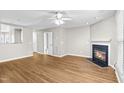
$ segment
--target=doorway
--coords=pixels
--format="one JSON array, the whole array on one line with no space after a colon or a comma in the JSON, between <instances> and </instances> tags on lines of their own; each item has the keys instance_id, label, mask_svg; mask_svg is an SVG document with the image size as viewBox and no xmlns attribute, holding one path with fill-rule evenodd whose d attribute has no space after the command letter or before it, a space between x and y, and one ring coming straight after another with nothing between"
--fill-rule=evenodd
<instances>
[{"instance_id":1,"label":"doorway","mask_svg":"<svg viewBox=\"0 0 124 93\"><path fill-rule=\"evenodd\" d=\"M52 55L53 53L53 33L51 32L44 32L44 54Z\"/></svg>"}]
</instances>

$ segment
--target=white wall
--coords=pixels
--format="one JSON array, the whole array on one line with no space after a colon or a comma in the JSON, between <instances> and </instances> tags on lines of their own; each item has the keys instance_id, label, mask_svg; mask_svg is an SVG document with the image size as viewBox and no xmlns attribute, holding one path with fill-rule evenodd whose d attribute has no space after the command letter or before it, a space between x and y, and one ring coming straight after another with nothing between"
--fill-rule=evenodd
<instances>
[{"instance_id":1,"label":"white wall","mask_svg":"<svg viewBox=\"0 0 124 93\"><path fill-rule=\"evenodd\" d=\"M32 30L27 28L24 28L23 35L23 43L19 44L12 44L0 45L0 62L7 60L14 59L26 56L32 55L33 50L32 46L33 48L32 43Z\"/></svg>"},{"instance_id":2,"label":"white wall","mask_svg":"<svg viewBox=\"0 0 124 93\"><path fill-rule=\"evenodd\" d=\"M117 63L116 68L121 82L124 82L124 53L123 55L124 49L123 51L124 47L124 11L117 11L116 16L117 28L116 32L117 30L117 40L118 46L117 45L118 49L117 55L118 53L117 59Z\"/></svg>"},{"instance_id":3,"label":"white wall","mask_svg":"<svg viewBox=\"0 0 124 93\"><path fill-rule=\"evenodd\" d=\"M88 25L88 27L84 27L72 28L65 29L61 27L60 27L49 29L38 31L38 32L40 36L38 36L38 38L40 42L38 42L38 52L44 53L43 52L43 46L40 45L43 45L43 34L41 36L40 33L42 33L45 31L50 32L48 31L53 32L53 55L59 56L68 55L77 55L86 57L90 57L90 29Z\"/></svg>"},{"instance_id":4,"label":"white wall","mask_svg":"<svg viewBox=\"0 0 124 93\"><path fill-rule=\"evenodd\" d=\"M65 40L65 44L66 48L65 47L66 54L70 54L71 55L72 54L86 57L90 57L90 27L88 26L86 27L82 27L74 28L66 29L65 36L66 36Z\"/></svg>"},{"instance_id":5,"label":"white wall","mask_svg":"<svg viewBox=\"0 0 124 93\"><path fill-rule=\"evenodd\" d=\"M95 24L91 25L91 40L94 41L110 41L112 39L112 35L113 31L115 28L115 26L114 17L110 17L112 18L109 18L105 20L99 22Z\"/></svg>"},{"instance_id":6,"label":"white wall","mask_svg":"<svg viewBox=\"0 0 124 93\"><path fill-rule=\"evenodd\" d=\"M93 25L91 25L91 41L96 42L103 44L107 44L110 45L110 52L109 50L110 54L109 59L109 64L114 67L114 65L117 61L117 39L116 34L117 36L116 31L116 25L115 16L114 16L112 17L111 17L105 20L99 22Z\"/></svg>"}]
</instances>

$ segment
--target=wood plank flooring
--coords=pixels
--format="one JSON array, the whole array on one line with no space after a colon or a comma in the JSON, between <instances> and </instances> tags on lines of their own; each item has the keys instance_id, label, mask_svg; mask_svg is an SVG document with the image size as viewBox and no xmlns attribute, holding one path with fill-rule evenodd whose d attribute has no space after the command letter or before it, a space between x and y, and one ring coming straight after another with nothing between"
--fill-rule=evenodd
<instances>
[{"instance_id":1,"label":"wood plank flooring","mask_svg":"<svg viewBox=\"0 0 124 93\"><path fill-rule=\"evenodd\" d=\"M25 58L8 62L0 63L0 82L13 83L40 83L44 82L53 83L65 83L63 82L70 83L76 83L80 82L85 83L116 83L117 81L117 79L114 70L110 67L106 67L104 68L100 67L86 59L86 58L71 56L66 56L62 57L62 58L45 55L37 54L39 53L34 53L34 56L32 57Z\"/></svg>"}]
</instances>

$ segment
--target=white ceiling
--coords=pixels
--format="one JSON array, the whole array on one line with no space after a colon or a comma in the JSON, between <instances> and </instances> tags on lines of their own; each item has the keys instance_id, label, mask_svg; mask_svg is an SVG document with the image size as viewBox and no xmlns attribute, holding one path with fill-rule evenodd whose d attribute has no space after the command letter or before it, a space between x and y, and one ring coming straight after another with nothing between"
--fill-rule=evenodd
<instances>
[{"instance_id":1,"label":"white ceiling","mask_svg":"<svg viewBox=\"0 0 124 93\"><path fill-rule=\"evenodd\" d=\"M21 25L21 26L25 26L37 29L44 29L49 28L56 27L58 26L53 23L52 24L52 20L48 19L52 17L53 17L54 14L50 12L56 12L53 10L54 11L50 10L0 10L0 22L12 24ZM111 10L64 10L66 11L62 11L64 12L64 16L66 17L70 17L73 19L71 20L65 21L65 24L61 25L65 28L75 27L80 26L90 25L105 19L114 15L115 13L115 11Z\"/></svg>"}]
</instances>

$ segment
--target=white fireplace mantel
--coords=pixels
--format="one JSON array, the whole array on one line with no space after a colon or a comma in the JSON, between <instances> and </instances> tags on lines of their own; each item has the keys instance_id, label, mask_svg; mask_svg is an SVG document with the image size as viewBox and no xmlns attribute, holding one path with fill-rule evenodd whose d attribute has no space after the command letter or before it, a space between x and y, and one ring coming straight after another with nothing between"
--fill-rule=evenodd
<instances>
[{"instance_id":1,"label":"white fireplace mantel","mask_svg":"<svg viewBox=\"0 0 124 93\"><path fill-rule=\"evenodd\" d=\"M112 39L108 40L99 40L101 41L95 40L97 41L92 40L91 43L111 43Z\"/></svg>"}]
</instances>

